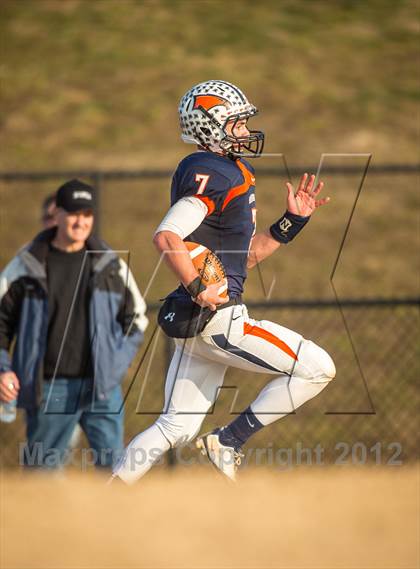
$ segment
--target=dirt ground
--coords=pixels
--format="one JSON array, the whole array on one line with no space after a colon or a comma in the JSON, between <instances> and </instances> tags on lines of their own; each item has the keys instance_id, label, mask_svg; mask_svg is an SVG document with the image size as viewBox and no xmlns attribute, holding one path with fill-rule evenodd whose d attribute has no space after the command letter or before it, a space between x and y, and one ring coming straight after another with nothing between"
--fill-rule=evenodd
<instances>
[{"instance_id":1,"label":"dirt ground","mask_svg":"<svg viewBox=\"0 0 420 569\"><path fill-rule=\"evenodd\" d=\"M180 469L175 473L153 471L135 486L105 485L105 479L91 474L71 474L58 478L19 474L12 471L1 475L1 569L174 568L279 568L298 569L415 568L419 566L419 468L413 467L307 468L284 472L253 470L243 473L239 483L232 485L205 468Z\"/></svg>"}]
</instances>

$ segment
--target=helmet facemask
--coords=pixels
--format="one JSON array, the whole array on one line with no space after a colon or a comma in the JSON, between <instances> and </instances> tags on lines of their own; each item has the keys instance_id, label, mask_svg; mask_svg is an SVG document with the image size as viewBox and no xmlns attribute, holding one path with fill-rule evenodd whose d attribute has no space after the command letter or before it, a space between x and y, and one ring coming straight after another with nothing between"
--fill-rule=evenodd
<instances>
[{"instance_id":1,"label":"helmet facemask","mask_svg":"<svg viewBox=\"0 0 420 569\"><path fill-rule=\"evenodd\" d=\"M218 145L208 145L204 137L214 135L213 128L203 127L195 130L195 135L200 141L200 145L209 150L215 152L221 152L236 157L246 156L247 157L258 157L262 154L264 145L264 132L256 130L249 130L249 135L242 137L235 136L234 132L238 122L242 120L246 120L258 114L258 110L254 107L249 111L233 114L227 117L222 124L208 111L202 107L198 107L201 112L206 116L211 124L218 132L218 137L220 141ZM230 135L226 131L226 125L233 121ZM198 130L201 130L203 137Z\"/></svg>"},{"instance_id":2,"label":"helmet facemask","mask_svg":"<svg viewBox=\"0 0 420 569\"><path fill-rule=\"evenodd\" d=\"M247 136L239 137L234 134L237 123L242 120L247 120L258 113L257 108L253 113L242 113L229 117L224 124L223 129L225 135L220 144L221 149L235 156L259 157L262 154L264 146L264 135L263 131L251 130L248 129L249 133ZM233 120L230 134L226 134L226 125Z\"/></svg>"}]
</instances>

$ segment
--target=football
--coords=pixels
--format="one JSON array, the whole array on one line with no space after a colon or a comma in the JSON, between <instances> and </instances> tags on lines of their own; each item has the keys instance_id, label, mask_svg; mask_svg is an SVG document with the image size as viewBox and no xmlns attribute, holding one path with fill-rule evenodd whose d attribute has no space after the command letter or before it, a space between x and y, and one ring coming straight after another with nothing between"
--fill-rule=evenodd
<instances>
[{"instance_id":1,"label":"football","mask_svg":"<svg viewBox=\"0 0 420 569\"><path fill-rule=\"evenodd\" d=\"M189 252L192 261L203 282L206 286L217 283L221 283L221 286L219 290L219 296L223 297L223 298L227 296L227 289L226 274L222 263L215 253L204 246L200 244L192 242L184 242Z\"/></svg>"}]
</instances>

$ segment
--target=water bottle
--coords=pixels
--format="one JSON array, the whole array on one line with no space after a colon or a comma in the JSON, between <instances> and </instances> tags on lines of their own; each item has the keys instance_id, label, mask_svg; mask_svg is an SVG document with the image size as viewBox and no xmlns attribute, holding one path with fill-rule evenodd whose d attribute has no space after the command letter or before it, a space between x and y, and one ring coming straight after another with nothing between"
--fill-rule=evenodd
<instances>
[{"instance_id":1,"label":"water bottle","mask_svg":"<svg viewBox=\"0 0 420 569\"><path fill-rule=\"evenodd\" d=\"M12 423L16 418L17 410L16 405L17 407L17 398L12 401L8 402L0 401L0 421L6 423Z\"/></svg>"}]
</instances>

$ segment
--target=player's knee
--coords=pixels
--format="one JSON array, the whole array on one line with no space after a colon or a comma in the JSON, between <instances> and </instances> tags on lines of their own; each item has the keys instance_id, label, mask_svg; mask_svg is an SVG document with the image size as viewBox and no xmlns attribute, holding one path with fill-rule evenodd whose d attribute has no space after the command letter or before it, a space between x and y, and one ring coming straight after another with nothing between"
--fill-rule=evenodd
<instances>
[{"instance_id":1,"label":"player's knee","mask_svg":"<svg viewBox=\"0 0 420 569\"><path fill-rule=\"evenodd\" d=\"M172 447L181 446L188 443L195 437L198 432L200 427L193 424L188 420L189 416L188 414L163 414L157 419L157 424Z\"/></svg>"},{"instance_id":2,"label":"player's knee","mask_svg":"<svg viewBox=\"0 0 420 569\"><path fill-rule=\"evenodd\" d=\"M179 416L170 414L162 414L157 420L156 422L161 431L172 447L176 446L179 442L182 436L183 430L184 430L182 422L179 420Z\"/></svg>"},{"instance_id":3,"label":"player's knee","mask_svg":"<svg viewBox=\"0 0 420 569\"><path fill-rule=\"evenodd\" d=\"M299 362L303 368L303 374L306 380L307 379L314 382L328 382L335 378L336 372L335 365L330 355L322 348L310 341L305 340L302 348L299 353Z\"/></svg>"},{"instance_id":4,"label":"player's knee","mask_svg":"<svg viewBox=\"0 0 420 569\"><path fill-rule=\"evenodd\" d=\"M331 381L336 376L336 370L334 362L330 355L326 351L319 347L320 354L319 352L319 365L323 372L323 374L327 381Z\"/></svg>"}]
</instances>

